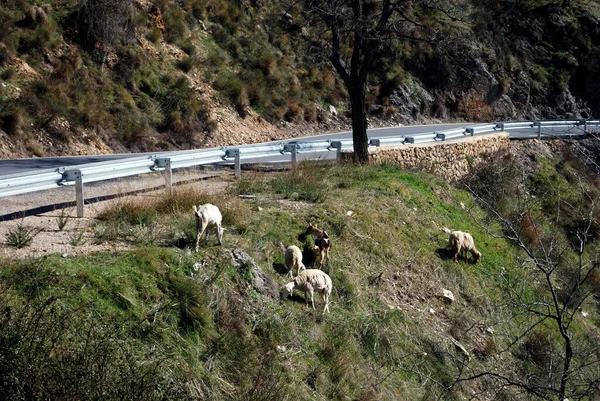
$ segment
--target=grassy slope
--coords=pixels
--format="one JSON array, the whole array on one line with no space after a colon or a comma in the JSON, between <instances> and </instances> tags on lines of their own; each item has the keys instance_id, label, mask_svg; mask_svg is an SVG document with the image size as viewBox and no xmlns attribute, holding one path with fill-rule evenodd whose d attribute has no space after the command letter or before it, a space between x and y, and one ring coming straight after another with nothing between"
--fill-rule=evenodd
<instances>
[{"instance_id":1,"label":"grassy slope","mask_svg":"<svg viewBox=\"0 0 600 401\"><path fill-rule=\"evenodd\" d=\"M507 322L510 315L503 293L525 279L518 252L503 240L495 238L473 221L485 217L465 193L430 175L401 171L391 167L318 167L306 165L296 171L276 176L245 178L224 197L213 197L193 191L181 191L174 201L132 205L125 203L106 212L104 221L97 226L98 240L119 239L137 243L143 237L147 243L130 252L97 254L65 259L54 255L36 260L6 261L0 274L1 302L16 311L27 311L18 319L5 318L4 322L34 322L39 314L52 323L60 315L65 324L52 341L42 334L22 337L23 343L11 342L5 329L0 337L4 344L29 349L33 361L54 360L57 354L53 344L71 344L72 349L97 349L100 343L69 335L90 326L126 345L127 352L111 349L106 366L122 366L125 360L133 364L126 379L139 384L135 372L156 366L145 398L166 394L171 399L182 399L180 382L209 399L431 399L436 393L458 398L460 393L479 390L475 384L446 393L439 387L451 385L461 356L452 339L478 357L471 362L474 368L500 363L509 371L517 363L511 354L497 354L506 342L504 335L516 329ZM333 278L332 313L325 316L306 308L301 294L282 302L253 289L247 264L234 264L230 250L241 247L278 285L285 282L282 256L272 242L301 245L298 236L309 221L317 221L332 237L331 261L324 268ZM168 244L192 244L194 229L190 204L211 201L222 207L226 229L224 247L214 247L214 237L194 255ZM482 264L454 264L446 251L447 236L439 228L444 226L471 232L484 256ZM87 376L80 386L118 388L122 383L110 375ZM42 377L46 364L31 362L29 377ZM439 297L443 288L453 291L457 302L446 305ZM31 312L51 296L52 314ZM18 357L5 377L22 377ZM76 375L86 369L73 362L62 376ZM246 203L237 198L237 193L256 193L256 198ZM58 386L54 381L42 382L46 392ZM146 234L136 237L129 234L135 226ZM92 351L88 367L96 363ZM486 334L488 327L501 334ZM38 347L25 347L26 339ZM310 247L310 237L302 245Z\"/></svg>"}]
</instances>

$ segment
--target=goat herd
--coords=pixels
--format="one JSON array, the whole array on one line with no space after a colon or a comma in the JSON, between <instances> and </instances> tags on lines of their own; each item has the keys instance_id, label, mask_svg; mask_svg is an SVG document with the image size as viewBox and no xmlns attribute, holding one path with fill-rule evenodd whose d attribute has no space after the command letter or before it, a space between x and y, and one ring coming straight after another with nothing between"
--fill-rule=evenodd
<instances>
[{"instance_id":1,"label":"goat herd","mask_svg":"<svg viewBox=\"0 0 600 401\"><path fill-rule=\"evenodd\" d=\"M306 303L308 303L308 294L310 294L311 303L314 310L314 291L320 293L325 304L323 313L329 312L329 297L333 288L331 277L319 269L307 269L302 262L302 252L298 246L291 245L286 248L283 244L277 243L284 255L285 264L288 270L288 274L292 281L281 287L280 292L281 298L284 299L293 294L294 288L304 292ZM199 206L193 206L196 222L197 231L194 251L198 252L200 238L205 232L205 242L208 237L208 225L216 226L218 241L221 245L223 236L222 216L217 206L210 204L206 204ZM441 230L449 234L449 244L454 262L457 263L460 254L468 261L468 252L470 252L474 263L480 260L482 255L475 247L473 237L468 233L460 231L453 231L445 227ZM329 259L329 251L331 244L328 233L324 230L318 228L316 224L310 223L304 235L314 235L315 239L313 248L320 266L322 268L326 258ZM294 270L297 275L294 279Z\"/></svg>"}]
</instances>

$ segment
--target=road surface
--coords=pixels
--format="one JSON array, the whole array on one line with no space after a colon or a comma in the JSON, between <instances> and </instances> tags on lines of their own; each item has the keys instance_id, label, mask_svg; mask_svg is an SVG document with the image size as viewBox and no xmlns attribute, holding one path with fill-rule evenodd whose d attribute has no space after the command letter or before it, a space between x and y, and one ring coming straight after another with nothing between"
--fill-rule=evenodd
<instances>
[{"instance_id":1,"label":"road surface","mask_svg":"<svg viewBox=\"0 0 600 401\"><path fill-rule=\"evenodd\" d=\"M81 156L52 157L48 158L6 159L0 161L0 177L5 175L23 173L40 172L44 170L52 170L62 167L67 167L97 162L148 156L156 154L174 153L172 152L156 152L152 153L141 153ZM379 138L409 136L431 133L456 128L475 126L480 124L457 123L459 124L443 124L408 126L402 126L368 129L368 138ZM298 142L321 140L334 140L351 139L352 135L350 131L339 132L291 139L285 142L293 141ZM289 154L284 155L245 159L243 163L266 163L287 162L291 159ZM329 152L305 152L297 154L299 160L318 157L325 159L333 159L337 156L335 151ZM537 138L537 128L510 131L511 139ZM546 133L551 134L553 133L545 128ZM565 132L564 127L560 132ZM225 165L232 162L224 162Z\"/></svg>"}]
</instances>

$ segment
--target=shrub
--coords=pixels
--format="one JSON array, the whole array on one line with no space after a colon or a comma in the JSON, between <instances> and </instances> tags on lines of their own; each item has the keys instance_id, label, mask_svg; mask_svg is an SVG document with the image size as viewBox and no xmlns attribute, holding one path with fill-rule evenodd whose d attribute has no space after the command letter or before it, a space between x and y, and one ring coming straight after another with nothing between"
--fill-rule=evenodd
<instances>
[{"instance_id":1,"label":"shrub","mask_svg":"<svg viewBox=\"0 0 600 401\"><path fill-rule=\"evenodd\" d=\"M197 64L197 60L196 58L192 56L187 56L189 57L186 57L181 60L177 61L177 64L178 68L187 73Z\"/></svg>"},{"instance_id":2,"label":"shrub","mask_svg":"<svg viewBox=\"0 0 600 401\"><path fill-rule=\"evenodd\" d=\"M245 118L249 104L248 96L244 82L235 73L227 71L219 74L214 84L215 88L220 91L231 100L240 116Z\"/></svg>"},{"instance_id":3,"label":"shrub","mask_svg":"<svg viewBox=\"0 0 600 401\"><path fill-rule=\"evenodd\" d=\"M33 301L22 306L11 305L2 298L2 304L6 305L0 318L0 359L4 362L0 368L0 391L5 401L16 401L26 399L100 399L108 401L125 399L134 394L144 400L155 401L166 399L185 401L192 400L189 389L185 386L188 380L181 367L182 360L175 361L163 351L153 348L148 351L134 347L132 341L122 334L123 323L112 320L103 320L92 306L70 308L55 297L47 297L39 301Z\"/></svg>"},{"instance_id":4,"label":"shrub","mask_svg":"<svg viewBox=\"0 0 600 401\"><path fill-rule=\"evenodd\" d=\"M9 68L4 68L0 73L0 78L6 81L10 80L15 74L16 73L16 69L13 67L7 67ZM0 64L2 64L2 58L0 54Z\"/></svg>"},{"instance_id":5,"label":"shrub","mask_svg":"<svg viewBox=\"0 0 600 401\"><path fill-rule=\"evenodd\" d=\"M173 196L167 196L159 199L154 206L156 210L162 213L181 214L187 214L192 215L192 209L193 205L200 205L206 203L210 203L212 200L210 196L195 186L184 186L180 187L174 188Z\"/></svg>"},{"instance_id":6,"label":"shrub","mask_svg":"<svg viewBox=\"0 0 600 401\"><path fill-rule=\"evenodd\" d=\"M23 134L23 129L25 125L25 113L20 109L16 109L9 114L3 117L2 121L2 125L7 132L10 136L17 137Z\"/></svg>"},{"instance_id":7,"label":"shrub","mask_svg":"<svg viewBox=\"0 0 600 401\"><path fill-rule=\"evenodd\" d=\"M135 9L133 0L84 0L80 8L77 12L76 20L81 24L81 31L83 31L85 43L89 48L94 49L97 43L108 45L113 45L119 43L126 43L132 40L134 36L132 23Z\"/></svg>"},{"instance_id":8,"label":"shrub","mask_svg":"<svg viewBox=\"0 0 600 401\"><path fill-rule=\"evenodd\" d=\"M57 223L59 231L62 231L66 226L70 218L70 216L68 212L67 212L65 208L63 208L57 218Z\"/></svg>"},{"instance_id":9,"label":"shrub","mask_svg":"<svg viewBox=\"0 0 600 401\"><path fill-rule=\"evenodd\" d=\"M178 9L173 6L169 6L166 11L163 15L165 21L166 35L165 39L170 43L177 44L181 43L187 38L188 34L188 28L185 19L185 15L182 10Z\"/></svg>"},{"instance_id":10,"label":"shrub","mask_svg":"<svg viewBox=\"0 0 600 401\"><path fill-rule=\"evenodd\" d=\"M123 223L131 225L136 225L140 224L145 225L153 223L156 217L157 213L154 207L152 200L144 199L138 199L134 200L130 199L119 199L118 201L107 207L98 214L97 219L101 221L109 221L119 223Z\"/></svg>"},{"instance_id":11,"label":"shrub","mask_svg":"<svg viewBox=\"0 0 600 401\"><path fill-rule=\"evenodd\" d=\"M161 38L162 34L160 29L154 26L148 33L147 35L147 39L151 42L155 44L157 44Z\"/></svg>"},{"instance_id":12,"label":"shrub","mask_svg":"<svg viewBox=\"0 0 600 401\"><path fill-rule=\"evenodd\" d=\"M316 106L315 106L311 104L304 109L304 118L306 122L312 123L316 122L318 117L318 112Z\"/></svg>"},{"instance_id":13,"label":"shrub","mask_svg":"<svg viewBox=\"0 0 600 401\"><path fill-rule=\"evenodd\" d=\"M288 109L284 117L286 121L290 121L298 123L302 121L303 117L303 111L301 107L296 103L292 103L288 105Z\"/></svg>"},{"instance_id":14,"label":"shrub","mask_svg":"<svg viewBox=\"0 0 600 401\"><path fill-rule=\"evenodd\" d=\"M35 237L42 230L40 229L24 225L23 222L20 222L15 229L9 229L6 235L7 244L15 247L19 249L29 246Z\"/></svg>"},{"instance_id":15,"label":"shrub","mask_svg":"<svg viewBox=\"0 0 600 401\"><path fill-rule=\"evenodd\" d=\"M279 175L272 180L272 185L275 192L282 195L286 198L294 200L303 200L317 203L325 201L327 190L327 182L323 178L325 174L324 168L317 163L311 162L301 162L297 167L284 174Z\"/></svg>"},{"instance_id":16,"label":"shrub","mask_svg":"<svg viewBox=\"0 0 600 401\"><path fill-rule=\"evenodd\" d=\"M69 235L69 244L74 247L85 244L86 240L85 239L85 231L84 231L80 229L76 229L76 230L70 232Z\"/></svg>"}]
</instances>

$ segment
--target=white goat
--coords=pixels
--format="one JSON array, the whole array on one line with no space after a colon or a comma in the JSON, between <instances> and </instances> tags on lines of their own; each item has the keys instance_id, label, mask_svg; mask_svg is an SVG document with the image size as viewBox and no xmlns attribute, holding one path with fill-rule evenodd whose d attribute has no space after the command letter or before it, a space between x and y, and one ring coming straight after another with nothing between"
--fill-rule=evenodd
<instances>
[{"instance_id":1,"label":"white goat","mask_svg":"<svg viewBox=\"0 0 600 401\"><path fill-rule=\"evenodd\" d=\"M307 293L310 293L311 304L315 311L314 298L314 291L320 293L325 304L323 313L329 312L329 297L332 291L332 282L330 277L322 271L318 269L309 269L301 271L293 281L286 284L281 288L280 293L282 300L293 294L293 290L297 289L304 292L306 302L308 305L308 300Z\"/></svg>"},{"instance_id":2,"label":"white goat","mask_svg":"<svg viewBox=\"0 0 600 401\"><path fill-rule=\"evenodd\" d=\"M298 246L292 245L286 248L281 242L277 242L276 244L282 251L284 255L285 263L286 266L289 270L287 275L291 278L295 277L292 275L295 269L298 275L302 270L306 270L306 268L302 262L303 257L302 252Z\"/></svg>"},{"instance_id":3,"label":"white goat","mask_svg":"<svg viewBox=\"0 0 600 401\"><path fill-rule=\"evenodd\" d=\"M458 257L461 253L468 263L468 252L471 252L472 257L474 264L481 260L482 254L476 248L474 244L474 240L471 234L465 232L459 231L452 231L445 227L441 229L445 232L450 234L449 239L449 244L452 253L454 262L458 264Z\"/></svg>"},{"instance_id":4,"label":"white goat","mask_svg":"<svg viewBox=\"0 0 600 401\"><path fill-rule=\"evenodd\" d=\"M206 232L205 241L208 239L208 232L207 227L210 225L215 225L217 229L217 235L219 244L223 243L222 242L223 229L222 224L222 216L220 211L217 206L210 204L206 204L196 207L194 204L193 208L195 215L197 232L195 246L195 251L198 253L199 243L202 233Z\"/></svg>"}]
</instances>

